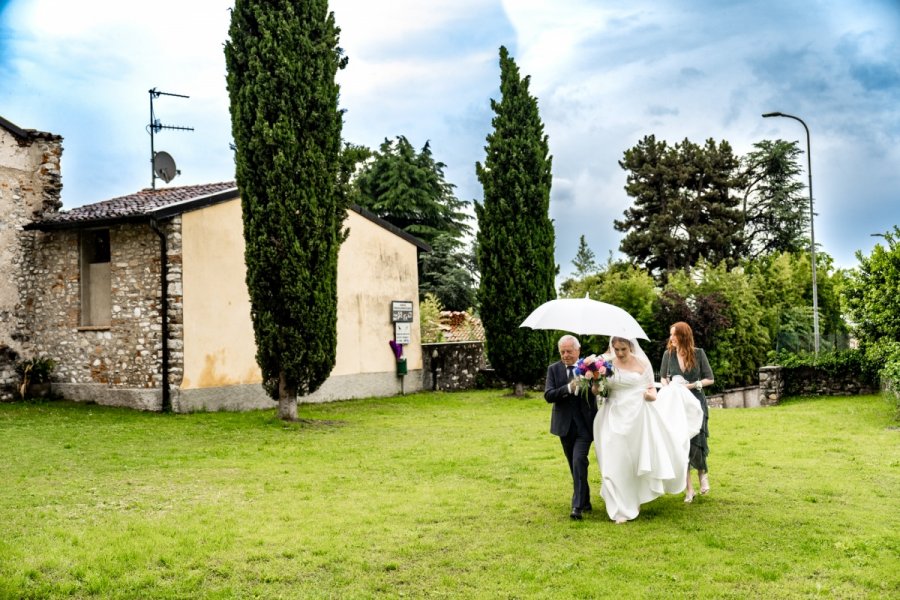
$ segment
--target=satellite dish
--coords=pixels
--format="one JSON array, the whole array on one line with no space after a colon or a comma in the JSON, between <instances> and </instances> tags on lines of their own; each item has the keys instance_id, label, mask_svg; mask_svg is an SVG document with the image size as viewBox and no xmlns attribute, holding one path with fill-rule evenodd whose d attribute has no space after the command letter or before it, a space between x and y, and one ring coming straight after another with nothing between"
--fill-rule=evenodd
<instances>
[{"instance_id":1,"label":"satellite dish","mask_svg":"<svg viewBox=\"0 0 900 600\"><path fill-rule=\"evenodd\" d=\"M168 153L164 151L160 151L155 153L153 160L153 171L156 177L168 183L176 176L181 173L176 168L175 162L172 156Z\"/></svg>"}]
</instances>

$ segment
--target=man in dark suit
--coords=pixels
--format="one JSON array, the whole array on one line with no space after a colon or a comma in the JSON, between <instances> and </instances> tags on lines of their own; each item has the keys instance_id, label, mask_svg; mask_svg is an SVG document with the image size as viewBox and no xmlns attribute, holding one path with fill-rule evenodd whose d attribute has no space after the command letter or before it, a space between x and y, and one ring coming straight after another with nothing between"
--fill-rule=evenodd
<instances>
[{"instance_id":1,"label":"man in dark suit","mask_svg":"<svg viewBox=\"0 0 900 600\"><path fill-rule=\"evenodd\" d=\"M580 391L575 378L574 369L580 354L580 344L573 335L565 335L557 342L561 361L549 365L546 379L544 396L546 401L553 404L550 433L559 436L573 479L572 509L569 517L581 521L583 512L592 510L588 480L589 451L593 436L593 422L597 412L596 396L590 392L586 398Z\"/></svg>"}]
</instances>

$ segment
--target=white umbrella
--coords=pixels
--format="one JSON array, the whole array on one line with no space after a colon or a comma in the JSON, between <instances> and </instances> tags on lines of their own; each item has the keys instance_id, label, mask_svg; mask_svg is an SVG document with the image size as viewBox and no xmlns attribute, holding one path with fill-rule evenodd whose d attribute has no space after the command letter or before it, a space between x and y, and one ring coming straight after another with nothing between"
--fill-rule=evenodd
<instances>
[{"instance_id":1,"label":"white umbrella","mask_svg":"<svg viewBox=\"0 0 900 600\"><path fill-rule=\"evenodd\" d=\"M637 321L626 311L618 306L586 298L565 298L548 301L533 311L520 326L535 329L548 329L566 331L579 334L616 336L626 338L634 338L649 339Z\"/></svg>"}]
</instances>

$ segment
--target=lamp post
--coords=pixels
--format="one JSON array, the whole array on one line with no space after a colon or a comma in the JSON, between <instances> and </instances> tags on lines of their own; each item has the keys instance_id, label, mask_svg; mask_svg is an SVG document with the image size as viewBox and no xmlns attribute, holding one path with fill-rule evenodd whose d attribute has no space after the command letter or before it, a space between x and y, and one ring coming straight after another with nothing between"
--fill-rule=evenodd
<instances>
[{"instance_id":1,"label":"lamp post","mask_svg":"<svg viewBox=\"0 0 900 600\"><path fill-rule=\"evenodd\" d=\"M814 231L814 217L812 184L811 165L811 157L810 136L809 129L804 121L798 117L780 112L771 112L761 115L765 118L776 117L783 117L793 119L801 123L806 131L809 187L810 221L810 234L811 242L810 247L812 275L813 309L814 347L816 357L818 357L819 349L819 330L818 307L817 281L816 268L816 255Z\"/></svg>"}]
</instances>

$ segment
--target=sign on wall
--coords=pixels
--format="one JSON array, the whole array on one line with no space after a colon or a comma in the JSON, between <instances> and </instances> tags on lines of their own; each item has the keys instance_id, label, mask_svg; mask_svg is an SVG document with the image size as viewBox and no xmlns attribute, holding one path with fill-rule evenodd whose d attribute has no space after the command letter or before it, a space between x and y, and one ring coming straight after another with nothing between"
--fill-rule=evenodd
<instances>
[{"instance_id":1,"label":"sign on wall","mask_svg":"<svg viewBox=\"0 0 900 600\"><path fill-rule=\"evenodd\" d=\"M408 345L411 343L411 323L397 322L395 325L395 330L394 339L397 344Z\"/></svg>"},{"instance_id":2,"label":"sign on wall","mask_svg":"<svg viewBox=\"0 0 900 600\"><path fill-rule=\"evenodd\" d=\"M413 319L413 301L392 301L391 306L392 322L397 323L411 323Z\"/></svg>"}]
</instances>

